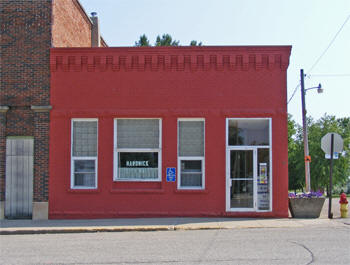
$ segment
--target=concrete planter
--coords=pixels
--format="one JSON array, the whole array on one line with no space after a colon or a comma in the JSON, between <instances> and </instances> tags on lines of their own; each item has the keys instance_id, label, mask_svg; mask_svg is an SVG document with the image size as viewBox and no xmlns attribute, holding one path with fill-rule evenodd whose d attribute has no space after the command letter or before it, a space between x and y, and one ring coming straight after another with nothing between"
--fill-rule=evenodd
<instances>
[{"instance_id":1,"label":"concrete planter","mask_svg":"<svg viewBox=\"0 0 350 265\"><path fill-rule=\"evenodd\" d=\"M293 218L319 218L325 199L326 198L289 198L289 207L291 214Z\"/></svg>"}]
</instances>

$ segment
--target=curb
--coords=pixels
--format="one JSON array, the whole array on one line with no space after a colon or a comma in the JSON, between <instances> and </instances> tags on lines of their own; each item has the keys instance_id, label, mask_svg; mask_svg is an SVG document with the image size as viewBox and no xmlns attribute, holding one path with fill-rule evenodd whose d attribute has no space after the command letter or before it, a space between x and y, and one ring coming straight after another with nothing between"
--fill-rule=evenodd
<instances>
[{"instance_id":1,"label":"curb","mask_svg":"<svg viewBox=\"0 0 350 265\"><path fill-rule=\"evenodd\" d=\"M75 233L88 233L111 232L144 232L167 231L179 231L202 230L214 230L240 228L245 228L245 227L231 227L231 228L220 226L164 226L150 227L144 226L146 227L90 227L84 228L80 227L54 228L12 228L4 229L0 230L0 235L18 235L41 234L52 234ZM254 227L257 228L263 228L261 227ZM246 227L249 228L253 227Z\"/></svg>"},{"instance_id":2,"label":"curb","mask_svg":"<svg viewBox=\"0 0 350 265\"><path fill-rule=\"evenodd\" d=\"M214 230L237 229L250 229L273 228L298 228L311 226L316 227L323 227L327 226L336 227L342 226L347 228L350 224L350 220L348 218L344 220L331 221L327 219L296 219L292 222L288 221L271 221L267 220L266 222L260 220L258 221L223 223L218 222L210 224L202 224L194 223L171 225L145 225L123 226L76 226L58 227L60 226L52 227L8 227L0 228L0 235L18 235L41 234L52 234L75 233L88 233L111 232L143 232L166 231L179 231L202 230Z\"/></svg>"},{"instance_id":3,"label":"curb","mask_svg":"<svg viewBox=\"0 0 350 265\"><path fill-rule=\"evenodd\" d=\"M153 226L149 227L145 226L146 227L78 227L56 228L12 228L4 229L0 230L0 235L14 235L37 234L52 234L73 233L87 233L110 232L129 232L138 231L142 232L155 231L172 231L176 229L172 226Z\"/></svg>"}]
</instances>

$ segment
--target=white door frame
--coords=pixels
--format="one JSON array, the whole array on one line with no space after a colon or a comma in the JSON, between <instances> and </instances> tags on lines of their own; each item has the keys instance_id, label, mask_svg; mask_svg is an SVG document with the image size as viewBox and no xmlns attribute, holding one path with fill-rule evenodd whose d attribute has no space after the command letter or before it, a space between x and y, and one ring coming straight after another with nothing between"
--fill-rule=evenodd
<instances>
[{"instance_id":1,"label":"white door frame","mask_svg":"<svg viewBox=\"0 0 350 265\"><path fill-rule=\"evenodd\" d=\"M256 117L248 118L244 118L226 117L226 140L225 138L226 145L226 185L225 189L226 195L226 211L229 212L271 212L273 208L272 200L273 180L273 175L272 146L272 118L268 117L262 117L258 118ZM255 150L253 155L254 171L254 204L254 208L230 208L230 150ZM269 120L269 145L263 146L264 145L248 146L230 146L228 138L229 124L229 120L263 120L265 119ZM257 198L258 200L257 191L257 174L258 176L257 167L257 151L261 148L265 148L269 149L269 202L269 210L259 210L257 204Z\"/></svg>"},{"instance_id":2,"label":"white door frame","mask_svg":"<svg viewBox=\"0 0 350 265\"><path fill-rule=\"evenodd\" d=\"M257 171L257 147L247 146L236 146L234 147L227 147L226 150L226 211L229 212L243 212L256 211L257 209ZM230 153L232 150L241 151L253 151L253 207L251 208L231 208L230 206L231 184L230 171L231 173Z\"/></svg>"}]
</instances>

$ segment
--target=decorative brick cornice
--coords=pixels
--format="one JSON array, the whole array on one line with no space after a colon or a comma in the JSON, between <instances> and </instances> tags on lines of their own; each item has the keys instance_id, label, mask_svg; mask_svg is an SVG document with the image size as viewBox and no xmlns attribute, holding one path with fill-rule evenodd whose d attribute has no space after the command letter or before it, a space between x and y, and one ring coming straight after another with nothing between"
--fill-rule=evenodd
<instances>
[{"instance_id":1,"label":"decorative brick cornice","mask_svg":"<svg viewBox=\"0 0 350 265\"><path fill-rule=\"evenodd\" d=\"M265 69L278 69L285 71L289 64L290 46L264 46L262 47L206 47L192 48L188 47L128 48L79 48L75 49L67 48L55 48L51 49L51 71L87 71L91 72L98 71L151 71L203 71L214 70L221 71L225 69L246 71L250 69L258 70Z\"/></svg>"},{"instance_id":2,"label":"decorative brick cornice","mask_svg":"<svg viewBox=\"0 0 350 265\"><path fill-rule=\"evenodd\" d=\"M31 106L31 109L35 112L49 112L52 108L53 107L49 105L47 106Z\"/></svg>"},{"instance_id":3,"label":"decorative brick cornice","mask_svg":"<svg viewBox=\"0 0 350 265\"><path fill-rule=\"evenodd\" d=\"M9 107L7 106L0 106L0 113L6 113L9 109Z\"/></svg>"}]
</instances>

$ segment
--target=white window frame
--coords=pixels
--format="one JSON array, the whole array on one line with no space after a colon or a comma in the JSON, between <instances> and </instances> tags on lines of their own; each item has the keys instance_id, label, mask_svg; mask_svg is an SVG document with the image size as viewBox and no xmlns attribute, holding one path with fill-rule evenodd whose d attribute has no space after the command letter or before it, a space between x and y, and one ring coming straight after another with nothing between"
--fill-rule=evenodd
<instances>
[{"instance_id":1,"label":"white window frame","mask_svg":"<svg viewBox=\"0 0 350 265\"><path fill-rule=\"evenodd\" d=\"M70 188L73 189L97 189L98 185L97 181L98 179L97 173L98 171L98 123L98 119L96 118L72 118L71 121L71 181ZM96 138L97 144L97 153L95 157L89 156L73 156L73 136L74 122L78 122L80 121L84 121L82 122L91 121L96 121L97 123L97 136L96 134L97 140ZM93 160L95 163L95 185L93 186L75 186L74 183L74 175L75 171L74 168L74 164L75 160Z\"/></svg>"},{"instance_id":2,"label":"white window frame","mask_svg":"<svg viewBox=\"0 0 350 265\"><path fill-rule=\"evenodd\" d=\"M178 118L177 125L177 151L178 165L177 180L178 178L177 185L177 189L182 190L204 190L205 188L205 118ZM203 152L203 156L179 156L180 141L179 122L181 121L203 121L203 129L204 139L203 148L204 148ZM190 160L201 161L202 169L201 167L202 177L202 186L181 186L181 161L183 161L184 160Z\"/></svg>"},{"instance_id":3,"label":"white window frame","mask_svg":"<svg viewBox=\"0 0 350 265\"><path fill-rule=\"evenodd\" d=\"M273 177L272 144L272 118L269 117L253 118L248 117L244 118L237 118L231 117L226 119L226 140L225 138L226 146L226 212L248 212L252 211L257 212L272 212L273 208L272 200L273 186ZM253 187L254 191L254 203L253 208L229 208L230 203L229 199L230 171L229 173L230 164L230 150L253 150L254 156L254 163L253 167L254 171ZM229 145L229 120L269 120L269 145ZM269 187L270 191L269 198L270 202L268 210L258 210L257 201L257 161L257 157L258 149L269 149L269 172L270 176Z\"/></svg>"},{"instance_id":4,"label":"white window frame","mask_svg":"<svg viewBox=\"0 0 350 265\"><path fill-rule=\"evenodd\" d=\"M130 182L160 182L162 179L162 174L161 176L162 170L162 119L160 118L154 117L156 118L115 118L114 121L114 140L113 151L114 155L113 172L113 181ZM123 120L121 119L125 119L129 120L134 119L138 120L157 119L159 122L159 148L117 148L117 120ZM151 153L154 152L158 152L158 178L156 179L140 179L130 178L128 179L124 178L122 179L118 178L118 165L119 163L118 154L122 152L147 152Z\"/></svg>"}]
</instances>

